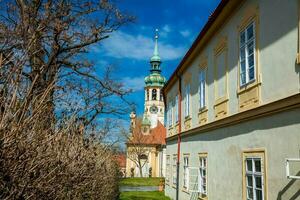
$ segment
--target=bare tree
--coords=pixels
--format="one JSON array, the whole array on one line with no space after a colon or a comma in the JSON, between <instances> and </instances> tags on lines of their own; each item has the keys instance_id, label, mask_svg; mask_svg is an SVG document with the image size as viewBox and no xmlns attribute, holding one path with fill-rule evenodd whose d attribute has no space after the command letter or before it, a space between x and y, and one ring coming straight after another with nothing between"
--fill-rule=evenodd
<instances>
[{"instance_id":1,"label":"bare tree","mask_svg":"<svg viewBox=\"0 0 300 200\"><path fill-rule=\"evenodd\" d=\"M15 67L22 72L19 78L22 83L32 84L32 88L27 95L32 99L39 98L48 89L48 85L53 84L53 88L48 92L46 97L48 115L43 118L46 123L42 123L49 126L51 123L55 123L55 115L74 113L56 106L64 103L68 104L68 95L60 95L66 93L70 96L75 96L80 99L82 109L77 110L78 119L87 127L101 114L122 114L128 111L122 102L126 102L123 97L130 91L124 89L122 84L115 81L110 77L111 69L95 68L92 62L88 61L85 56L88 52L90 47L109 37L109 34L116 30L121 26L133 20L133 17L123 13L111 2L107 0L74 0L70 1L60 0L14 0L16 1L3 2L0 7L0 50L5 58L10 61L5 68L11 71ZM118 97L120 101L115 104L111 104L112 97ZM102 76L98 75L102 72ZM39 105L31 105L34 107Z\"/></svg>"},{"instance_id":2,"label":"bare tree","mask_svg":"<svg viewBox=\"0 0 300 200\"><path fill-rule=\"evenodd\" d=\"M149 137L146 136L148 135L143 135L142 131L142 127L140 123L142 119L137 119L136 127L132 130L132 133L126 135L125 131L123 131L126 136L127 140L126 144L127 146L127 158L131 160L139 169L140 178L144 176L143 171L144 166L148 163L149 156L151 151L151 145L147 144L149 143Z\"/></svg>"},{"instance_id":3,"label":"bare tree","mask_svg":"<svg viewBox=\"0 0 300 200\"><path fill-rule=\"evenodd\" d=\"M117 166L112 158L112 154L108 146L98 142L97 138L93 137L92 134L88 137L84 135L82 124L78 122L76 114L66 117L60 119L61 123L57 126L53 124L49 129L54 130L54 134L50 134L44 127L41 121L48 113L46 100L47 94L54 88L53 84L48 85L41 97L32 99L28 94L32 88L33 84L20 84L19 80L21 71L16 68L12 68L5 73L1 80L3 89L1 93L0 108L1 108L0 119L0 199L104 199L116 199L118 194L118 171ZM105 136L111 129L104 126L98 134ZM10 60L4 59L0 68L7 66Z\"/></svg>"},{"instance_id":4,"label":"bare tree","mask_svg":"<svg viewBox=\"0 0 300 200\"><path fill-rule=\"evenodd\" d=\"M113 80L111 76L111 68L97 68L85 57L91 45L99 43L111 33L132 20L131 16L123 15L110 1L78 0L71 1L59 0L18 0L1 2L0 7L0 173L0 199L117 199L117 178L118 171L111 155L110 145L104 145L105 138L112 128L108 120L96 127L100 117L104 120L105 114L112 115L119 115L125 113L130 105L123 97L130 91L124 89L122 84Z\"/></svg>"}]
</instances>

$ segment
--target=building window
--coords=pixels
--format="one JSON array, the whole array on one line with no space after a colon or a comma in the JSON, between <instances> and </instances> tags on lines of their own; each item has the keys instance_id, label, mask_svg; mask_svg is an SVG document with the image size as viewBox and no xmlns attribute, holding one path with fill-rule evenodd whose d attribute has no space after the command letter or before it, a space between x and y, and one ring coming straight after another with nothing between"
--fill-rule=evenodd
<instances>
[{"instance_id":1,"label":"building window","mask_svg":"<svg viewBox=\"0 0 300 200\"><path fill-rule=\"evenodd\" d=\"M205 106L205 95L206 79L206 73L204 69L200 71L199 76L199 97L200 97L199 101L200 109L204 108Z\"/></svg>"},{"instance_id":2,"label":"building window","mask_svg":"<svg viewBox=\"0 0 300 200\"><path fill-rule=\"evenodd\" d=\"M249 200L263 200L264 198L264 191L263 176L262 159L263 158L259 157L254 156L256 157L246 157L245 162L246 171L245 175L246 185L246 199Z\"/></svg>"},{"instance_id":3,"label":"building window","mask_svg":"<svg viewBox=\"0 0 300 200\"><path fill-rule=\"evenodd\" d=\"M170 174L171 167L170 162L170 157L169 154L166 158L166 182L168 183L169 182Z\"/></svg>"},{"instance_id":4,"label":"building window","mask_svg":"<svg viewBox=\"0 0 300 200\"><path fill-rule=\"evenodd\" d=\"M200 156L199 159L200 164L199 171L199 188L200 196L206 196L207 194L207 156Z\"/></svg>"},{"instance_id":5,"label":"building window","mask_svg":"<svg viewBox=\"0 0 300 200\"><path fill-rule=\"evenodd\" d=\"M178 108L179 110L178 101L178 95L176 95L175 100L175 122L177 123L179 120L179 111Z\"/></svg>"},{"instance_id":6,"label":"building window","mask_svg":"<svg viewBox=\"0 0 300 200\"><path fill-rule=\"evenodd\" d=\"M187 84L185 87L185 117L188 117L190 114L190 84Z\"/></svg>"},{"instance_id":7,"label":"building window","mask_svg":"<svg viewBox=\"0 0 300 200\"><path fill-rule=\"evenodd\" d=\"M171 100L168 104L168 106L167 110L168 108L167 112L168 126L171 127L172 125L172 102Z\"/></svg>"},{"instance_id":8,"label":"building window","mask_svg":"<svg viewBox=\"0 0 300 200\"><path fill-rule=\"evenodd\" d=\"M147 100L149 100L149 89L147 89Z\"/></svg>"},{"instance_id":9,"label":"building window","mask_svg":"<svg viewBox=\"0 0 300 200\"><path fill-rule=\"evenodd\" d=\"M254 23L252 23L246 27L240 34L240 86L247 84L252 81L255 80L255 27Z\"/></svg>"},{"instance_id":10,"label":"building window","mask_svg":"<svg viewBox=\"0 0 300 200\"><path fill-rule=\"evenodd\" d=\"M157 98L157 91L158 90L154 89L152 91L152 100L156 100Z\"/></svg>"},{"instance_id":11,"label":"building window","mask_svg":"<svg viewBox=\"0 0 300 200\"><path fill-rule=\"evenodd\" d=\"M172 171L172 181L174 186L176 186L177 182L177 173L176 175L177 169L177 155L175 155L173 156Z\"/></svg>"},{"instance_id":12,"label":"building window","mask_svg":"<svg viewBox=\"0 0 300 200\"><path fill-rule=\"evenodd\" d=\"M188 170L189 164L189 159L188 155L185 155L183 161L184 161L183 166L183 187L186 189L188 189L189 179L189 168Z\"/></svg>"}]
</instances>

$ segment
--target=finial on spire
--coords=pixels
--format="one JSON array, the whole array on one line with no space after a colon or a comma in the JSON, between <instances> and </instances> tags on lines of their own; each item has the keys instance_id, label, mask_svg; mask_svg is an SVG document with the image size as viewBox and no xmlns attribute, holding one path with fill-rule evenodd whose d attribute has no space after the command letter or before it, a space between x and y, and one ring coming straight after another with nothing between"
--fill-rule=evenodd
<instances>
[{"instance_id":1,"label":"finial on spire","mask_svg":"<svg viewBox=\"0 0 300 200\"><path fill-rule=\"evenodd\" d=\"M155 30L155 38L157 41L158 37L158 31L160 30L156 29Z\"/></svg>"},{"instance_id":2,"label":"finial on spire","mask_svg":"<svg viewBox=\"0 0 300 200\"><path fill-rule=\"evenodd\" d=\"M155 46L153 56L159 56L158 53L158 29L155 29Z\"/></svg>"}]
</instances>

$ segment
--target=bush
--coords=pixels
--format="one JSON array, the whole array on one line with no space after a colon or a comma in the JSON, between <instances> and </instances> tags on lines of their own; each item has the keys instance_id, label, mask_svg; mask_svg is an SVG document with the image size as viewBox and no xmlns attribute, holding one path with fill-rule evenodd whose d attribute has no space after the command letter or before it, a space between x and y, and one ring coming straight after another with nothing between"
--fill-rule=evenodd
<instances>
[{"instance_id":1,"label":"bush","mask_svg":"<svg viewBox=\"0 0 300 200\"><path fill-rule=\"evenodd\" d=\"M100 144L87 140L83 141L83 136L76 134L70 135L63 131L52 135L27 130L17 129L1 132L0 155L1 155L0 166L0 199L105 199L116 199L118 192L118 169L116 164L111 158L113 157L110 151L106 150Z\"/></svg>"}]
</instances>

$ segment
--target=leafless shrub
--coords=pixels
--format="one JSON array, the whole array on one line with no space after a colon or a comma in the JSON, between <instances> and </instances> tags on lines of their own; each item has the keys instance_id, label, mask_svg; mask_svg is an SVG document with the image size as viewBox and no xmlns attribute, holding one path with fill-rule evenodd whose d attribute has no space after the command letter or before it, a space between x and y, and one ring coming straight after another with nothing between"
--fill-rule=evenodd
<instances>
[{"instance_id":1,"label":"leafless shrub","mask_svg":"<svg viewBox=\"0 0 300 200\"><path fill-rule=\"evenodd\" d=\"M84 58L89 46L99 42L106 38L120 26L131 20L108 1L97 1L91 0L73 1L47 0L43 1L35 0L25 1L21 0L9 1L5 4L0 1L0 131L0 199L116 199L118 194L118 170L109 147L103 143L105 136L110 130L110 126L97 126L96 119L106 114L111 115L118 115L126 113L128 103L123 97L130 91L124 90L122 84L113 80L110 75L110 69L104 70L102 78L97 74L93 65ZM76 98L76 106L69 100ZM117 104L111 100L118 96ZM98 136L90 133L101 133Z\"/></svg>"}]
</instances>

